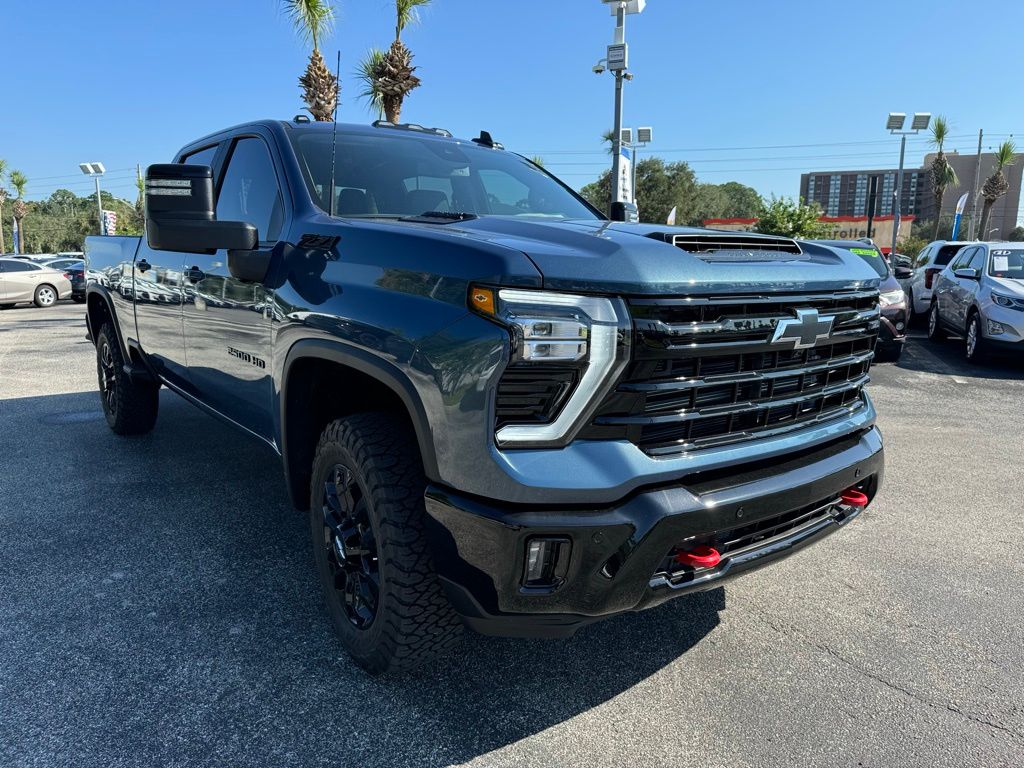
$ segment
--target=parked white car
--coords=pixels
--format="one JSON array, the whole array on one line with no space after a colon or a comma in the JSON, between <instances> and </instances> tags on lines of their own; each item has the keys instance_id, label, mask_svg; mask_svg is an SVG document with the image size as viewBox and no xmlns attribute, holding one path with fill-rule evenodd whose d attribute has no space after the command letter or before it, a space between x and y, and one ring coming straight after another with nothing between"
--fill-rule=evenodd
<instances>
[{"instance_id":1,"label":"parked white car","mask_svg":"<svg viewBox=\"0 0 1024 768\"><path fill-rule=\"evenodd\" d=\"M10 258L0 258L0 308L9 308L19 303L30 302L41 308L53 306L58 300L70 298L72 294L72 284L62 271L46 267L26 260Z\"/></svg>"},{"instance_id":2,"label":"parked white car","mask_svg":"<svg viewBox=\"0 0 1024 768\"><path fill-rule=\"evenodd\" d=\"M932 302L934 284L937 277L963 247L972 243L962 241L934 241L920 251L913 263L913 275L905 289L911 317L928 313Z\"/></svg>"}]
</instances>

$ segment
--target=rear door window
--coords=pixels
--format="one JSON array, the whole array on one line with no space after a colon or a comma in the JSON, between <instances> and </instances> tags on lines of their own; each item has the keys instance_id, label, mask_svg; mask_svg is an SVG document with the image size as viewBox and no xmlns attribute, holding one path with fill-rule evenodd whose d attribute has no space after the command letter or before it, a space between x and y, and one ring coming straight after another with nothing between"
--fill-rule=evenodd
<instances>
[{"instance_id":1,"label":"rear door window","mask_svg":"<svg viewBox=\"0 0 1024 768\"><path fill-rule=\"evenodd\" d=\"M953 258L965 246L961 245L947 245L939 248L938 254L936 255L935 262L936 266L947 266Z\"/></svg>"}]
</instances>

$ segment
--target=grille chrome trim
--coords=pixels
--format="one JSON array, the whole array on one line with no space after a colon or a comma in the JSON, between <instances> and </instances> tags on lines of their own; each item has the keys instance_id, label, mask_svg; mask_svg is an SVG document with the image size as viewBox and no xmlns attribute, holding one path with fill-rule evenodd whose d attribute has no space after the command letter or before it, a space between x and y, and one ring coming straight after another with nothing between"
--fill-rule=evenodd
<instances>
[{"instance_id":1,"label":"grille chrome trim","mask_svg":"<svg viewBox=\"0 0 1024 768\"><path fill-rule=\"evenodd\" d=\"M655 458L784 434L850 416L866 405L861 393L866 384L881 321L876 292L857 290L814 294L783 294L728 297L719 302L712 297L698 299L676 298L629 300L634 320L633 356L629 370L610 395L605 398L582 437L596 439L627 439ZM831 332L810 343L794 345L792 337L774 344L781 321L816 315L831 325Z\"/></svg>"}]
</instances>

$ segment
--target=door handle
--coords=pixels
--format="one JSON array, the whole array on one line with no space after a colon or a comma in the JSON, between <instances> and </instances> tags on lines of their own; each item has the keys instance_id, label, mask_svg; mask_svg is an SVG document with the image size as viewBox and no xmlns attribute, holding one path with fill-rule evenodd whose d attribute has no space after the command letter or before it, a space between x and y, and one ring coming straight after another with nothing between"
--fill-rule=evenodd
<instances>
[{"instance_id":1,"label":"door handle","mask_svg":"<svg viewBox=\"0 0 1024 768\"><path fill-rule=\"evenodd\" d=\"M135 265L138 271L143 273L149 270L152 266L144 258Z\"/></svg>"},{"instance_id":2,"label":"door handle","mask_svg":"<svg viewBox=\"0 0 1024 768\"><path fill-rule=\"evenodd\" d=\"M185 278L194 283L197 283L205 279L205 273L197 267L194 266L184 271Z\"/></svg>"}]
</instances>

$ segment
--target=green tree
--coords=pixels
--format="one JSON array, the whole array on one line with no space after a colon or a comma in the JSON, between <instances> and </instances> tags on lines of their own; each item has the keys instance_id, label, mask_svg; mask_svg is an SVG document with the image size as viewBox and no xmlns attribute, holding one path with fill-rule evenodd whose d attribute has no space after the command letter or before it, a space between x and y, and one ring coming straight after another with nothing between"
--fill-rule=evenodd
<instances>
[{"instance_id":1,"label":"green tree","mask_svg":"<svg viewBox=\"0 0 1024 768\"><path fill-rule=\"evenodd\" d=\"M694 173L686 162L665 163L661 158L646 158L637 165L636 197L640 211L640 221L648 223L665 223L672 208L677 207L682 215L697 209L698 187ZM597 181L582 188L581 193L589 202L601 211L608 211L611 198L611 171L606 171Z\"/></svg>"},{"instance_id":2,"label":"green tree","mask_svg":"<svg viewBox=\"0 0 1024 768\"><path fill-rule=\"evenodd\" d=\"M413 66L413 54L400 38L406 27L418 20L418 9L429 4L432 0L395 0L396 21L395 38L387 52L371 49L360 65L358 75L364 84L363 96L368 98L373 106L391 123L400 123L404 101L410 92L421 85L421 81L415 74L417 67Z\"/></svg>"},{"instance_id":3,"label":"green tree","mask_svg":"<svg viewBox=\"0 0 1024 768\"><path fill-rule=\"evenodd\" d=\"M26 244L26 237L23 220L28 211L28 207L24 200L24 192L28 182L27 177L19 170L14 170L9 174L9 179L17 194L16 200L13 205L13 213L19 235L18 247L15 253L26 253L25 242Z\"/></svg>"},{"instance_id":4,"label":"green tree","mask_svg":"<svg viewBox=\"0 0 1024 768\"><path fill-rule=\"evenodd\" d=\"M1015 145L1011 139L1002 143L996 153L996 166L993 173L986 181L982 189L982 195L984 199L980 225L980 238L984 240L988 239L988 225L992 208L999 198L1006 194L1009 189L1009 184L1004 174L1003 169L1014 164L1016 158Z\"/></svg>"},{"instance_id":5,"label":"green tree","mask_svg":"<svg viewBox=\"0 0 1024 768\"><path fill-rule=\"evenodd\" d=\"M934 196L937 215L934 223L933 240L939 239L940 217L945 190L950 187L955 187L959 185L959 180L955 171L949 162L944 152L944 144L950 134L950 127L946 118L940 115L935 118L931 125L929 143L937 149L937 154L931 165L931 172Z\"/></svg>"},{"instance_id":6,"label":"green tree","mask_svg":"<svg viewBox=\"0 0 1024 768\"><path fill-rule=\"evenodd\" d=\"M1020 226L1017 226L1008 234L1007 239L1010 241L1019 242L1024 241L1024 227Z\"/></svg>"},{"instance_id":7,"label":"green tree","mask_svg":"<svg viewBox=\"0 0 1024 768\"><path fill-rule=\"evenodd\" d=\"M817 203L805 204L802 197L795 201L790 198L773 196L767 204L763 206L754 229L758 233L809 239L826 237L830 231L828 226L819 221L823 211Z\"/></svg>"},{"instance_id":8,"label":"green tree","mask_svg":"<svg viewBox=\"0 0 1024 768\"><path fill-rule=\"evenodd\" d=\"M337 78L326 65L319 49L319 43L324 35L330 31L335 18L334 6L329 0L282 0L284 9L300 35L313 46L308 66L299 81L308 110L315 120L325 122L332 122L339 97L339 84Z\"/></svg>"},{"instance_id":9,"label":"green tree","mask_svg":"<svg viewBox=\"0 0 1024 768\"><path fill-rule=\"evenodd\" d=\"M754 218L758 215L764 204L763 200L756 190L739 182L727 182L718 186L724 196L725 207L717 213L716 218Z\"/></svg>"},{"instance_id":10,"label":"green tree","mask_svg":"<svg viewBox=\"0 0 1024 768\"><path fill-rule=\"evenodd\" d=\"M6 252L4 236L3 219L3 208L7 200L8 194L5 188L3 187L7 164L5 159L0 158L0 255Z\"/></svg>"}]
</instances>

